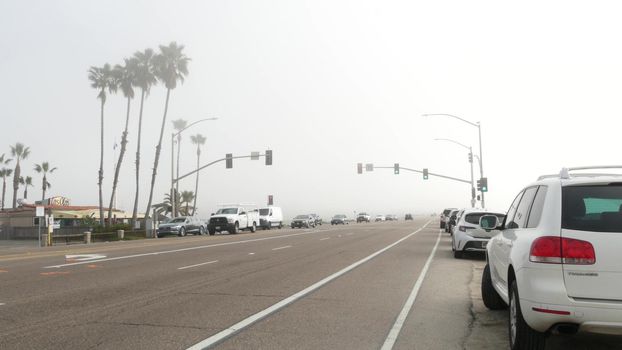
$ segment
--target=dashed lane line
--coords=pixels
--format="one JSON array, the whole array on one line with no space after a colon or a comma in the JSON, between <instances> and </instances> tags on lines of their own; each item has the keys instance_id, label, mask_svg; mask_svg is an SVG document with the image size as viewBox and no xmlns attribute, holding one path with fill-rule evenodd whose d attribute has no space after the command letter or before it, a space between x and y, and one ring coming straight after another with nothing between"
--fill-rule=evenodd
<instances>
[{"instance_id":1,"label":"dashed lane line","mask_svg":"<svg viewBox=\"0 0 622 350\"><path fill-rule=\"evenodd\" d=\"M236 241L219 243L192 247L146 253L114 257L84 261L55 265L45 266L44 269L56 268L60 268L93 263L128 259L165 254L175 253L222 246L241 244L261 241L278 239L299 236L303 235L323 233L335 230L334 228L321 231L306 231L299 233L267 237Z\"/></svg>"},{"instance_id":2,"label":"dashed lane line","mask_svg":"<svg viewBox=\"0 0 622 350\"><path fill-rule=\"evenodd\" d=\"M182 270L191 268L206 265L216 263L219 261L217 260L213 260L215 261L211 261L197 264L181 267L178 268L178 270Z\"/></svg>"},{"instance_id":3,"label":"dashed lane line","mask_svg":"<svg viewBox=\"0 0 622 350\"><path fill-rule=\"evenodd\" d=\"M293 246L289 245L288 246L284 246L271 249L274 251L284 249L290 248Z\"/></svg>"}]
</instances>

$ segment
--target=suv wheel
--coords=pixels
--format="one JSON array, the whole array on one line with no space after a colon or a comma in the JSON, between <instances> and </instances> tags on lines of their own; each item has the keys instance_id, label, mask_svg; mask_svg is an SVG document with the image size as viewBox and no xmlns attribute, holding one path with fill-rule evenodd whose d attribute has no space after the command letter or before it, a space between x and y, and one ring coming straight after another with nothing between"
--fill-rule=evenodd
<instances>
[{"instance_id":1,"label":"suv wheel","mask_svg":"<svg viewBox=\"0 0 622 350\"><path fill-rule=\"evenodd\" d=\"M209 235L215 235L216 231L215 229L208 229Z\"/></svg>"},{"instance_id":2,"label":"suv wheel","mask_svg":"<svg viewBox=\"0 0 622 350\"><path fill-rule=\"evenodd\" d=\"M494 288L491 277L489 264L486 264L483 272L481 285L481 289L482 299L484 304L488 309L493 310L498 310L505 309L507 306L503 300Z\"/></svg>"},{"instance_id":3,"label":"suv wheel","mask_svg":"<svg viewBox=\"0 0 622 350\"><path fill-rule=\"evenodd\" d=\"M464 253L462 251L454 250L454 258L457 259L462 259L464 255Z\"/></svg>"},{"instance_id":4,"label":"suv wheel","mask_svg":"<svg viewBox=\"0 0 622 350\"><path fill-rule=\"evenodd\" d=\"M283 226L282 222L279 222L278 229L282 229L283 227Z\"/></svg>"},{"instance_id":5,"label":"suv wheel","mask_svg":"<svg viewBox=\"0 0 622 350\"><path fill-rule=\"evenodd\" d=\"M256 224L254 221L250 229L250 230L252 233L256 232Z\"/></svg>"},{"instance_id":6,"label":"suv wheel","mask_svg":"<svg viewBox=\"0 0 622 350\"><path fill-rule=\"evenodd\" d=\"M178 236L183 237L186 235L186 232L184 227L181 227L179 232Z\"/></svg>"},{"instance_id":7,"label":"suv wheel","mask_svg":"<svg viewBox=\"0 0 622 350\"><path fill-rule=\"evenodd\" d=\"M516 281L513 281L510 290L509 297L510 301L509 324L509 328L510 344L511 350L543 350L545 347L545 334L536 331L529 326L524 320L520 306L517 285Z\"/></svg>"},{"instance_id":8,"label":"suv wheel","mask_svg":"<svg viewBox=\"0 0 622 350\"><path fill-rule=\"evenodd\" d=\"M240 232L239 228L239 224L237 221L234 225L233 229L233 233L236 234L238 234Z\"/></svg>"},{"instance_id":9,"label":"suv wheel","mask_svg":"<svg viewBox=\"0 0 622 350\"><path fill-rule=\"evenodd\" d=\"M199 235L203 235L205 234L205 230L203 226L200 226L199 229Z\"/></svg>"}]
</instances>

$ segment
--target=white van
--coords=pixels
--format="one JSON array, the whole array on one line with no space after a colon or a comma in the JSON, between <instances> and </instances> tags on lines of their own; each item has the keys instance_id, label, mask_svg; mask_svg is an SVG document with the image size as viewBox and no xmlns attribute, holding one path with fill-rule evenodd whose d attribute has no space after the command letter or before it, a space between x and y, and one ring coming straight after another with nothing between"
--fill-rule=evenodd
<instances>
[{"instance_id":1,"label":"white van","mask_svg":"<svg viewBox=\"0 0 622 350\"><path fill-rule=\"evenodd\" d=\"M281 208L273 206L262 208L259 209L260 221L260 227L266 229L270 229L274 227L282 228L283 224L283 214Z\"/></svg>"}]
</instances>

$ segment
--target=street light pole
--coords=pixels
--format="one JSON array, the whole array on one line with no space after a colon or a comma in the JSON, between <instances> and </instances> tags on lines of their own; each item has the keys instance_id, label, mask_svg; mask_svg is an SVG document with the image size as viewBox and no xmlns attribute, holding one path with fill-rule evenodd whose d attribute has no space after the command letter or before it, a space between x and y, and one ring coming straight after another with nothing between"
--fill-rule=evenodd
<instances>
[{"instance_id":1,"label":"street light pole","mask_svg":"<svg viewBox=\"0 0 622 350\"><path fill-rule=\"evenodd\" d=\"M471 146L467 146L461 143L451 139L442 138L433 139L436 141L446 141L451 142L465 148L469 150L470 173L471 177L471 207L474 208L476 200L475 199L474 175L473 164L473 155L472 148Z\"/></svg>"},{"instance_id":2,"label":"street light pole","mask_svg":"<svg viewBox=\"0 0 622 350\"><path fill-rule=\"evenodd\" d=\"M478 128L479 146L479 154L480 174L480 178L484 178L483 169L482 144L481 133L481 126L480 122L475 123L454 115L442 113L437 113L433 114L423 114L424 117L431 116L444 116L453 118L461 121L470 125ZM481 200L482 208L485 208L484 192L481 192Z\"/></svg>"},{"instance_id":3,"label":"street light pole","mask_svg":"<svg viewBox=\"0 0 622 350\"><path fill-rule=\"evenodd\" d=\"M184 128L177 132L178 133L173 132L171 136L171 185L170 189L171 211L171 215L175 217L177 210L176 206L177 192L176 188L176 183L175 172L175 150L174 146L175 142L175 137L180 137L182 132L194 125L206 121L213 120L217 120L219 117L213 117L211 118L207 118L201 119L189 124ZM179 178L179 169L177 169L178 173Z\"/></svg>"}]
</instances>

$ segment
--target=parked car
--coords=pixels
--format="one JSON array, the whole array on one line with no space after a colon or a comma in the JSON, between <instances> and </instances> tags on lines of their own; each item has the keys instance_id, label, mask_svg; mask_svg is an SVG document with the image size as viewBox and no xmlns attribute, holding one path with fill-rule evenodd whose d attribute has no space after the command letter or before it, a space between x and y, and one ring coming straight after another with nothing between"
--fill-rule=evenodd
<instances>
[{"instance_id":1,"label":"parked car","mask_svg":"<svg viewBox=\"0 0 622 350\"><path fill-rule=\"evenodd\" d=\"M479 223L480 219L483 215L494 215L498 217L499 222L503 222L506 214L498 212L491 212L484 209L465 209L457 222L452 233L452 249L455 258L461 258L465 252L485 252L487 244L491 237L498 233L497 229L491 230L482 228Z\"/></svg>"},{"instance_id":2,"label":"parked car","mask_svg":"<svg viewBox=\"0 0 622 350\"><path fill-rule=\"evenodd\" d=\"M309 214L314 218L315 226L320 225L324 224L322 219L319 215L315 214Z\"/></svg>"},{"instance_id":3,"label":"parked car","mask_svg":"<svg viewBox=\"0 0 622 350\"><path fill-rule=\"evenodd\" d=\"M271 206L259 209L259 226L265 229L270 229L273 227L277 227L281 229L283 225L283 217L282 210L280 207Z\"/></svg>"},{"instance_id":4,"label":"parked car","mask_svg":"<svg viewBox=\"0 0 622 350\"><path fill-rule=\"evenodd\" d=\"M454 222L451 226L450 231L450 233L452 236L457 228L457 224L463 215L466 209L460 209L456 214Z\"/></svg>"},{"instance_id":5,"label":"parked car","mask_svg":"<svg viewBox=\"0 0 622 350\"><path fill-rule=\"evenodd\" d=\"M511 349L544 349L547 336L556 333L572 334L581 332L622 335L622 267L620 255L622 244L622 180L621 176L589 174L583 175L571 174L572 169L563 169L558 176L545 176L521 190L512 203L499 233L491 239L487 247L487 263L483 272L481 287L483 302L489 309L501 309L509 306L509 338ZM479 220L483 229L494 229L499 222L496 216L485 215ZM593 169L585 166L582 170Z\"/></svg>"},{"instance_id":6,"label":"parked car","mask_svg":"<svg viewBox=\"0 0 622 350\"><path fill-rule=\"evenodd\" d=\"M457 213L458 215L459 210L455 209L453 210L452 210L448 216L448 220L446 221L445 228L445 232L450 233L451 235L453 225L455 225L456 221Z\"/></svg>"},{"instance_id":7,"label":"parked car","mask_svg":"<svg viewBox=\"0 0 622 350\"><path fill-rule=\"evenodd\" d=\"M305 214L303 215L299 215L295 217L294 218L291 222L290 226L292 227L290 228L305 228L316 227L316 218L309 214Z\"/></svg>"},{"instance_id":8,"label":"parked car","mask_svg":"<svg viewBox=\"0 0 622 350\"><path fill-rule=\"evenodd\" d=\"M359 213L357 217L357 223L364 222L370 222L371 220L371 216L368 214L364 212L360 213Z\"/></svg>"},{"instance_id":9,"label":"parked car","mask_svg":"<svg viewBox=\"0 0 622 350\"><path fill-rule=\"evenodd\" d=\"M340 214L336 215L331 219L331 225L335 225L342 224L342 225L349 224L349 220L348 220L346 215Z\"/></svg>"},{"instance_id":10,"label":"parked car","mask_svg":"<svg viewBox=\"0 0 622 350\"><path fill-rule=\"evenodd\" d=\"M244 206L231 206L219 209L215 214L210 217L208 228L209 234L213 235L217 232L227 231L232 234L236 234L244 230L248 230L255 233L258 223L259 225L259 213L257 209L242 207Z\"/></svg>"},{"instance_id":11,"label":"parked car","mask_svg":"<svg viewBox=\"0 0 622 350\"><path fill-rule=\"evenodd\" d=\"M405 214L405 219L406 221L411 220L413 220L413 218L412 214Z\"/></svg>"},{"instance_id":12,"label":"parked car","mask_svg":"<svg viewBox=\"0 0 622 350\"><path fill-rule=\"evenodd\" d=\"M376 222L381 221L386 221L386 217L383 215L378 215L376 216L374 221Z\"/></svg>"},{"instance_id":13,"label":"parked car","mask_svg":"<svg viewBox=\"0 0 622 350\"><path fill-rule=\"evenodd\" d=\"M446 225L449 220L449 215L451 212L451 211L457 209L455 208L448 208L444 209L440 216L440 227L441 229L445 229L445 232L447 232L446 227Z\"/></svg>"},{"instance_id":14,"label":"parked car","mask_svg":"<svg viewBox=\"0 0 622 350\"><path fill-rule=\"evenodd\" d=\"M197 217L193 216L181 216L173 218L167 222L163 223L158 226L157 233L158 237L170 234L174 234L182 237L189 233L194 233L202 235L206 232L206 226L204 222Z\"/></svg>"},{"instance_id":15,"label":"parked car","mask_svg":"<svg viewBox=\"0 0 622 350\"><path fill-rule=\"evenodd\" d=\"M391 214L387 214L385 217L387 221L397 221L398 219L399 218L395 215Z\"/></svg>"}]
</instances>

